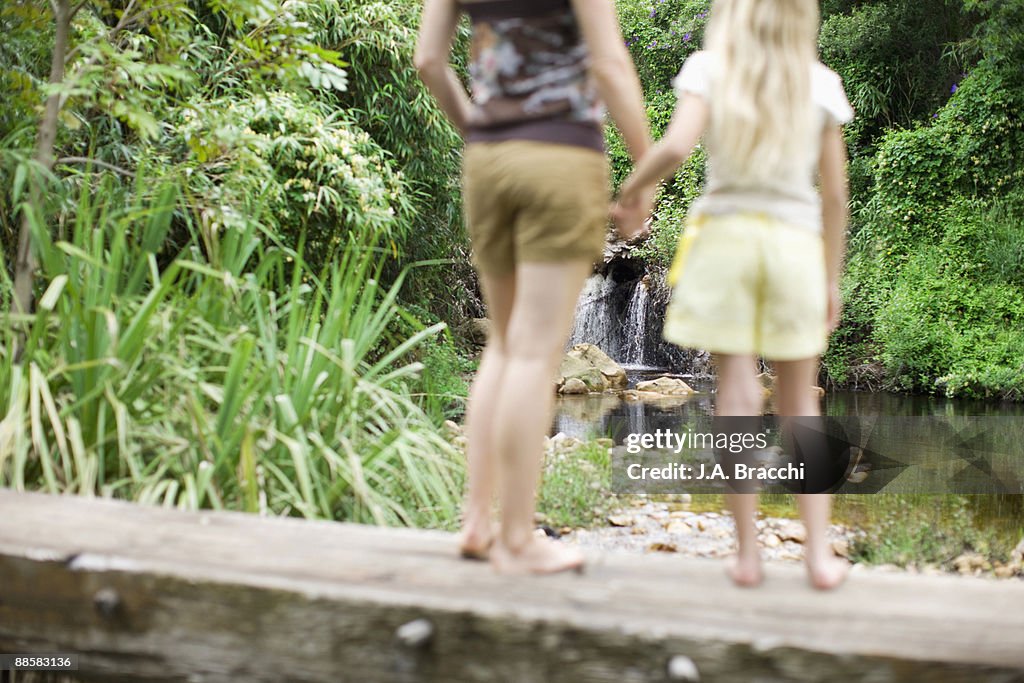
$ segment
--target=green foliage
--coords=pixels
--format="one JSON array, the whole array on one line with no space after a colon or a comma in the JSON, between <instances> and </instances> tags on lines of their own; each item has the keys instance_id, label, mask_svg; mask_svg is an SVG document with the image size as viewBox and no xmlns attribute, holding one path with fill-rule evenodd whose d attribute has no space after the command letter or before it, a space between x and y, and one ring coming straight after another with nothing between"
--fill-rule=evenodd
<instances>
[{"instance_id":1,"label":"green foliage","mask_svg":"<svg viewBox=\"0 0 1024 683\"><path fill-rule=\"evenodd\" d=\"M394 345L384 342L401 311L396 301L402 278L388 288L379 283L381 259L366 249L347 248L320 281L295 251L266 247L255 222L207 233L189 217L176 185L140 179L133 191L109 181L83 191L66 241L51 241L46 227L35 222L42 268L49 284L34 315L9 318L0 350L0 385L5 386L0 454L0 486L118 497L185 508L209 507L392 524L446 525L454 519L461 472L453 449L409 394L422 365L400 361L442 328L433 325ZM193 242L161 269L155 256L173 222L181 219L193 226ZM17 365L11 356L18 330L26 333L25 355Z\"/></svg>"},{"instance_id":2,"label":"green foliage","mask_svg":"<svg viewBox=\"0 0 1024 683\"><path fill-rule=\"evenodd\" d=\"M311 25L316 42L341 52L350 63L348 90L327 99L343 109L401 167L413 207L407 239L398 244L396 266L416 261L448 259L450 263L420 271L410 285L410 299L426 305L435 314L450 320L465 315L467 304L473 300L472 284L474 280L461 216L461 137L440 110L413 69L413 57L422 3L409 1L389 2L358 0L318 0L307 5L304 15ZM459 28L453 53L455 69L465 75L469 33L467 23Z\"/></svg>"},{"instance_id":3,"label":"green foliage","mask_svg":"<svg viewBox=\"0 0 1024 683\"><path fill-rule=\"evenodd\" d=\"M868 147L886 128L911 125L936 111L948 98L951 86L956 83L967 66L962 55L954 48L967 38L975 24L973 15L963 12L961 0L900 0L896 2L847 3L853 7L827 7L820 36L821 59L842 77L847 94L858 116L848 128L848 138Z\"/></svg>"},{"instance_id":4,"label":"green foliage","mask_svg":"<svg viewBox=\"0 0 1024 683\"><path fill-rule=\"evenodd\" d=\"M548 524L554 528L569 527L585 527L604 517L608 511L611 474L611 462L608 448L595 441L585 443L576 448L564 452L557 449L546 457L538 499L537 510L546 516Z\"/></svg>"},{"instance_id":5,"label":"green foliage","mask_svg":"<svg viewBox=\"0 0 1024 683\"><path fill-rule=\"evenodd\" d=\"M711 5L710 0L618 0L617 5L622 33L632 56L645 91L648 96L672 90L672 81L679 71L686 58L701 47Z\"/></svg>"},{"instance_id":6,"label":"green foliage","mask_svg":"<svg viewBox=\"0 0 1024 683\"><path fill-rule=\"evenodd\" d=\"M899 566L934 566L954 570L953 561L963 553L979 553L990 561L1005 562L1009 557L1009 548L992 529L979 523L969 503L964 497L950 496L919 496L911 497L878 496L877 509L862 536L855 541L851 548L850 560L872 564L891 564Z\"/></svg>"},{"instance_id":7,"label":"green foliage","mask_svg":"<svg viewBox=\"0 0 1024 683\"><path fill-rule=\"evenodd\" d=\"M192 189L212 229L230 228L247 219L239 210L251 197L259 197L274 222L277 235L286 245L297 246L299 235L306 235L305 257L315 272L328 262L331 251L351 242L366 245L386 244L393 252L411 223L412 207L400 172L395 171L387 154L342 112L332 111L325 105L291 93L277 92L243 101L229 97L199 102L180 110L175 129L190 152L187 164Z\"/></svg>"},{"instance_id":8,"label":"green foliage","mask_svg":"<svg viewBox=\"0 0 1024 683\"><path fill-rule=\"evenodd\" d=\"M928 124L883 135L872 163L872 194L855 217L845 289L844 326L836 333L825 365L834 382L849 381L849 367L882 365L889 388L943 393L952 396L1021 398L1024 394L1024 339L1019 325L1024 316L1024 294L1020 273L1022 241L1018 224L1024 201L1018 190L1024 177L1024 125L1017 114L1024 105L1024 90L1014 87L1016 72L987 57L961 82L955 94Z\"/></svg>"}]
</instances>

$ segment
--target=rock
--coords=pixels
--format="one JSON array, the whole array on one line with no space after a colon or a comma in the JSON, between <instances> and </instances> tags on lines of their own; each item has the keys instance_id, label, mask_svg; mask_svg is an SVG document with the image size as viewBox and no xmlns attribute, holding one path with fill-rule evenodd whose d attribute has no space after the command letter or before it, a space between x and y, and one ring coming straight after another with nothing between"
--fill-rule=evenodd
<instances>
[{"instance_id":1,"label":"rock","mask_svg":"<svg viewBox=\"0 0 1024 683\"><path fill-rule=\"evenodd\" d=\"M869 472L866 468L862 469L856 466L847 477L847 481L854 484L858 484L863 482L869 477Z\"/></svg>"},{"instance_id":2,"label":"rock","mask_svg":"<svg viewBox=\"0 0 1024 683\"><path fill-rule=\"evenodd\" d=\"M700 680L699 672L695 663L689 657L678 655L672 657L669 661L667 667L667 674L670 681L683 681L691 683L698 683Z\"/></svg>"},{"instance_id":3,"label":"rock","mask_svg":"<svg viewBox=\"0 0 1024 683\"><path fill-rule=\"evenodd\" d=\"M804 543L806 539L806 530L803 524L794 521L790 521L783 524L778 532L778 537L784 541L793 541L797 543Z\"/></svg>"},{"instance_id":4,"label":"rock","mask_svg":"<svg viewBox=\"0 0 1024 683\"><path fill-rule=\"evenodd\" d=\"M1018 544L1011 552L1010 557L1013 564L1021 565L1024 564L1024 538Z\"/></svg>"},{"instance_id":5,"label":"rock","mask_svg":"<svg viewBox=\"0 0 1024 683\"><path fill-rule=\"evenodd\" d=\"M814 396L818 398L823 398L826 392L822 387L814 385L813 384L810 388Z\"/></svg>"},{"instance_id":6,"label":"rock","mask_svg":"<svg viewBox=\"0 0 1024 683\"><path fill-rule=\"evenodd\" d=\"M559 368L559 376L557 384L561 388L569 379L577 379L583 382L589 391L602 392L607 388L608 384L600 370L581 358L567 354L563 358Z\"/></svg>"},{"instance_id":7,"label":"rock","mask_svg":"<svg viewBox=\"0 0 1024 683\"><path fill-rule=\"evenodd\" d=\"M598 347L592 344L577 344L566 354L585 361L600 371L610 388L619 389L625 388L627 384L627 377L624 369Z\"/></svg>"},{"instance_id":8,"label":"rock","mask_svg":"<svg viewBox=\"0 0 1024 683\"><path fill-rule=\"evenodd\" d=\"M680 535L688 535L694 533L692 528L688 523L677 521L673 521L666 526L666 530L669 534Z\"/></svg>"},{"instance_id":9,"label":"rock","mask_svg":"<svg viewBox=\"0 0 1024 683\"><path fill-rule=\"evenodd\" d=\"M832 542L831 547L835 555L844 558L849 558L850 550L849 542L845 539L840 539Z\"/></svg>"},{"instance_id":10,"label":"rock","mask_svg":"<svg viewBox=\"0 0 1024 683\"><path fill-rule=\"evenodd\" d=\"M620 527L629 527L634 525L634 518L627 515L612 515L607 518L609 523L613 526Z\"/></svg>"},{"instance_id":11,"label":"rock","mask_svg":"<svg viewBox=\"0 0 1024 683\"><path fill-rule=\"evenodd\" d=\"M678 548L676 544L668 542L662 542L653 542L647 546L647 551L652 552L678 552Z\"/></svg>"},{"instance_id":12,"label":"rock","mask_svg":"<svg viewBox=\"0 0 1024 683\"><path fill-rule=\"evenodd\" d=\"M421 618L404 624L397 629L395 633L396 640L404 646L413 649L419 649L427 647L433 638L435 630L432 622L426 619Z\"/></svg>"},{"instance_id":13,"label":"rock","mask_svg":"<svg viewBox=\"0 0 1024 683\"><path fill-rule=\"evenodd\" d=\"M665 396L689 396L697 392L688 385L682 380L665 376L649 381L637 383L636 390L642 393L646 392L658 394Z\"/></svg>"},{"instance_id":14,"label":"rock","mask_svg":"<svg viewBox=\"0 0 1024 683\"><path fill-rule=\"evenodd\" d=\"M613 439L606 437L602 437L595 440L595 443L600 446L606 448L613 448L615 444Z\"/></svg>"},{"instance_id":15,"label":"rock","mask_svg":"<svg viewBox=\"0 0 1024 683\"><path fill-rule=\"evenodd\" d=\"M474 318L464 325L463 330L466 337L473 343L477 345L485 345L489 337L490 331L490 321L485 318Z\"/></svg>"},{"instance_id":16,"label":"rock","mask_svg":"<svg viewBox=\"0 0 1024 683\"><path fill-rule=\"evenodd\" d=\"M443 424L446 436L451 439L462 434L464 429L458 424L451 420L446 420Z\"/></svg>"},{"instance_id":17,"label":"rock","mask_svg":"<svg viewBox=\"0 0 1024 683\"><path fill-rule=\"evenodd\" d=\"M765 535L763 541L763 545L767 548L776 548L783 544L781 540L775 533L769 533Z\"/></svg>"},{"instance_id":18,"label":"rock","mask_svg":"<svg viewBox=\"0 0 1024 683\"><path fill-rule=\"evenodd\" d=\"M580 379L574 377L566 380L564 384L558 390L560 394L567 395L575 395L586 394L590 391L586 383Z\"/></svg>"},{"instance_id":19,"label":"rock","mask_svg":"<svg viewBox=\"0 0 1024 683\"><path fill-rule=\"evenodd\" d=\"M964 553L955 558L952 563L959 574L966 575L991 569L991 565L983 555L971 552L973 553Z\"/></svg>"},{"instance_id":20,"label":"rock","mask_svg":"<svg viewBox=\"0 0 1024 683\"><path fill-rule=\"evenodd\" d=\"M1011 566L1003 565L995 567L994 572L996 578L1004 579L1011 578L1016 575L1016 568Z\"/></svg>"}]
</instances>

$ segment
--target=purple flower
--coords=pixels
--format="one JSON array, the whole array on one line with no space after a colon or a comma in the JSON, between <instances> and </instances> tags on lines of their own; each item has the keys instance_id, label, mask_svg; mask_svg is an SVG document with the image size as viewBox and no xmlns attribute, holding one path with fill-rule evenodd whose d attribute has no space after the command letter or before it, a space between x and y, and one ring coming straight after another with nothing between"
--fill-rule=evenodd
<instances>
[{"instance_id":1,"label":"purple flower","mask_svg":"<svg viewBox=\"0 0 1024 683\"><path fill-rule=\"evenodd\" d=\"M650 18L652 18L656 16L656 11L653 7L650 12Z\"/></svg>"},{"instance_id":2,"label":"purple flower","mask_svg":"<svg viewBox=\"0 0 1024 683\"><path fill-rule=\"evenodd\" d=\"M956 93L958 89L958 85L957 84L953 84L951 88L951 94L955 94Z\"/></svg>"},{"instance_id":3,"label":"purple flower","mask_svg":"<svg viewBox=\"0 0 1024 683\"><path fill-rule=\"evenodd\" d=\"M683 41L685 42L689 42L691 40L692 36L690 32L687 32L683 37Z\"/></svg>"}]
</instances>

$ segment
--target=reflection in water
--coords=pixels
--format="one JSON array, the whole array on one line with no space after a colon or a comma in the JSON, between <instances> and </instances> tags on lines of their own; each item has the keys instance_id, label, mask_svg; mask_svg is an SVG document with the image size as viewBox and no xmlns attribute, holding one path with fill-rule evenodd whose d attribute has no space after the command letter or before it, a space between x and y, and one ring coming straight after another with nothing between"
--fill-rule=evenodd
<instances>
[{"instance_id":1,"label":"reflection in water","mask_svg":"<svg viewBox=\"0 0 1024 683\"><path fill-rule=\"evenodd\" d=\"M687 379L700 393L687 398L651 403L629 402L607 395L558 398L552 434L560 432L579 438L610 437L620 445L630 433L654 433L658 430L699 431L710 426L714 408L714 385L697 383ZM828 416L887 417L929 417L954 418L960 416L1001 417L1005 420L993 420L992 425L1006 424L1006 434L992 433L991 439L1003 441L1022 431L1021 423L1012 418L1024 418L1024 404L943 399L938 397L903 395L886 393L830 392L822 401L823 413ZM973 495L963 497L977 520L1000 528L1007 540L1019 539L1024 526L1024 495ZM870 519L877 504L876 496L840 496L836 510L851 523ZM931 433L923 429L915 434L913 447L919 449L923 455L940 452L947 447L941 429ZM946 507L945 496L916 494L899 497L915 509L935 508L937 514ZM1012 469L1004 465L1001 480L1012 480L1021 467L1019 463L1024 456L1024 445L1018 441L998 450L1011 458ZM694 500L695 504L717 509L720 504L719 496L706 496L707 501ZM773 503L789 508L788 496L769 496L769 506ZM630 377L632 383L655 375Z\"/></svg>"}]
</instances>

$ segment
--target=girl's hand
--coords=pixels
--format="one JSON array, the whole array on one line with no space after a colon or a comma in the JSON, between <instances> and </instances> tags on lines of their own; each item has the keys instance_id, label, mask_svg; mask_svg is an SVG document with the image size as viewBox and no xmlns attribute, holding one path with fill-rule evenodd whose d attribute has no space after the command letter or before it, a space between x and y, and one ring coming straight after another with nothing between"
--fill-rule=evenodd
<instances>
[{"instance_id":1,"label":"girl's hand","mask_svg":"<svg viewBox=\"0 0 1024 683\"><path fill-rule=\"evenodd\" d=\"M841 296L838 282L830 282L828 289L828 301L827 318L828 330L831 334L838 326L841 318L842 304Z\"/></svg>"}]
</instances>

